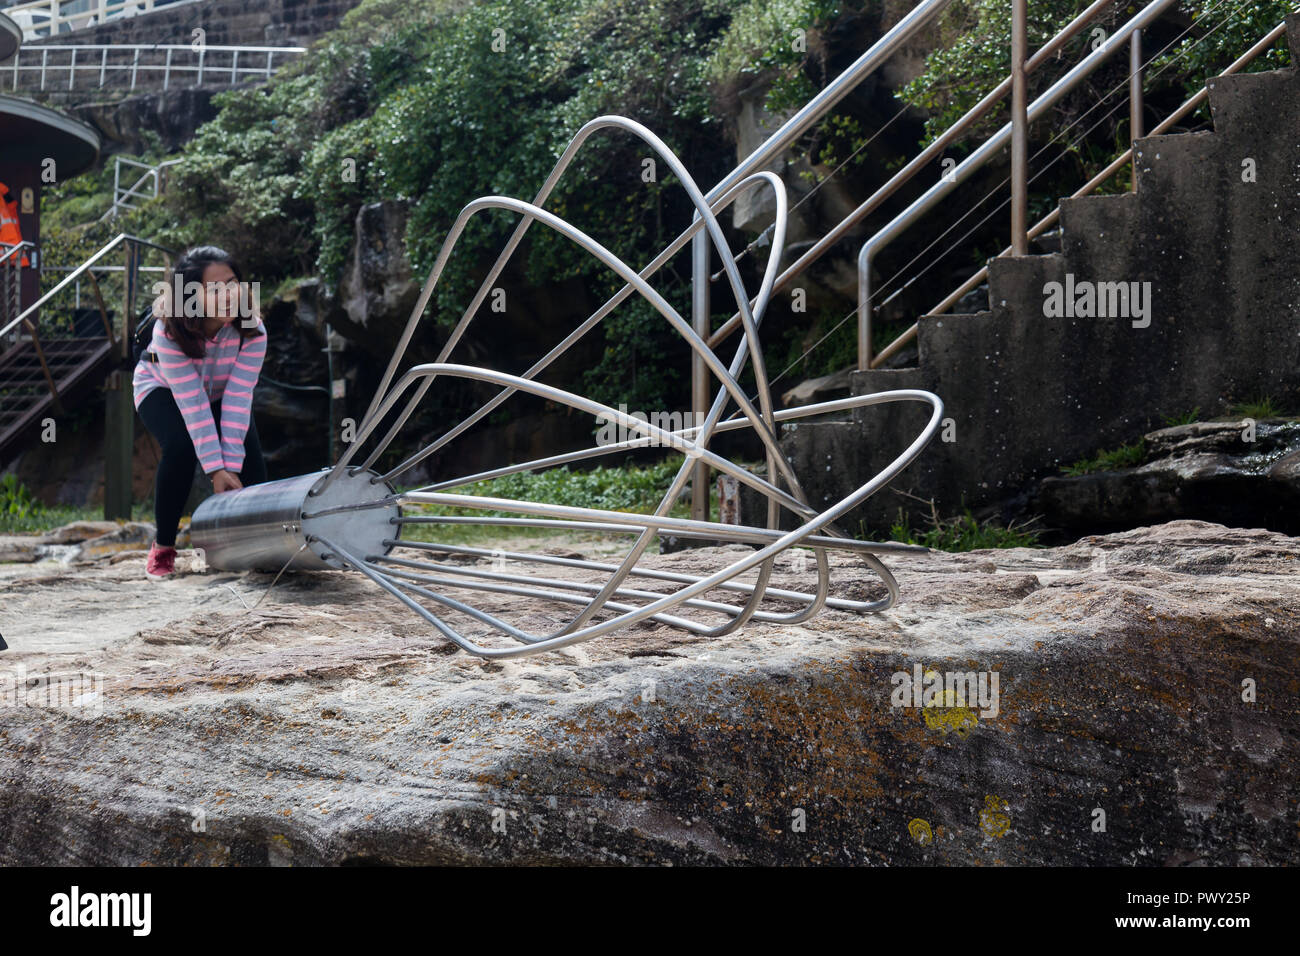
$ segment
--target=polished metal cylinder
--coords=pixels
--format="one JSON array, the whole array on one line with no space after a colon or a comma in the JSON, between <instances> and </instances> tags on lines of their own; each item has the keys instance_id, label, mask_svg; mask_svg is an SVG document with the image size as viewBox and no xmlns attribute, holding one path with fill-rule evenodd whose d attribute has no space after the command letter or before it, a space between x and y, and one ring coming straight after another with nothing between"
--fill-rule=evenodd
<instances>
[{"instance_id":1,"label":"polished metal cylinder","mask_svg":"<svg viewBox=\"0 0 1300 956\"><path fill-rule=\"evenodd\" d=\"M392 547L383 543L399 536L401 525L392 521L402 515L398 503L310 517L321 510L348 505L362 506L396 493L388 482L371 482L373 471L339 475L322 494L310 496L311 490L324 482L328 469L318 472L260 484L212 495L198 506L191 521L192 546L203 551L206 564L213 569L278 571L288 563L291 570L343 569L348 565L313 538L318 535L334 541L351 553L363 556L388 554Z\"/></svg>"}]
</instances>

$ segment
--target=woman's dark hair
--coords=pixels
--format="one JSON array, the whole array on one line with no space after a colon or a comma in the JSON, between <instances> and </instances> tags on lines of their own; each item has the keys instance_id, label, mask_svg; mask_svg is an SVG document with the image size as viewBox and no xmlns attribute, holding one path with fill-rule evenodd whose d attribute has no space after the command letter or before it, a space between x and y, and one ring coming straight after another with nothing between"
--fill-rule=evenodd
<instances>
[{"instance_id":1,"label":"woman's dark hair","mask_svg":"<svg viewBox=\"0 0 1300 956\"><path fill-rule=\"evenodd\" d=\"M237 280L242 283L242 272L232 256L220 247L207 245L190 248L180 255L173 266L168 288L154 303L154 314L163 321L165 330L187 356L193 359L203 358L205 351L203 325L206 315L186 315L184 309L173 307L174 294L178 288L183 296L192 282L202 287L205 270L211 264L226 264ZM255 323L250 327L241 321L234 323L243 340L260 334Z\"/></svg>"}]
</instances>

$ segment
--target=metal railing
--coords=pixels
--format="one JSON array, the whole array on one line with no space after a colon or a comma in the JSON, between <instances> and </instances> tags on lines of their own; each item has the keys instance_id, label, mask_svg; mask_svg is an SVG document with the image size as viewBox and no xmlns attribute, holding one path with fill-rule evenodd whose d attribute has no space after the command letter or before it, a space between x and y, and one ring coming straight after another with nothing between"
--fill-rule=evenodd
<instances>
[{"instance_id":1,"label":"metal railing","mask_svg":"<svg viewBox=\"0 0 1300 956\"><path fill-rule=\"evenodd\" d=\"M1094 22L1115 0L1096 0L1045 43L1034 55L1028 55L1025 33L1026 0L1009 0L1013 6L1011 74L783 271L775 280L773 292L786 288L875 211L1011 93L1012 120L865 243L859 256L858 337L858 369L878 367L916 336L916 324L874 357L871 342L872 292L869 266L875 253L923 215L1008 145L1012 146L1011 205L1012 244L1001 255L1026 255L1029 240L1042 234L1059 220L1059 208L1027 229L1028 167L1028 126L1126 44L1129 51L1130 142L1143 135L1141 33L1176 1L1152 0L1032 103L1027 103L1026 78ZM920 3L864 55L786 123L719 184L719 188L776 157L800 135L826 116L836 103L908 39L927 25L947 3ZM713 349L742 326L739 311L709 334L709 249L699 233L693 247L692 292L694 324ZM702 517L708 511L707 472L700 465L693 481L693 517ZM942 313L987 278L987 265L926 314ZM1286 28L1281 24L1220 75L1236 72L1273 44ZM1132 146L1073 196L1090 194L1132 159ZM1147 135L1165 132L1204 101L1204 88ZM706 378L697 358L693 378L693 409L698 412ZM617 304L630 290L624 289L610 304Z\"/></svg>"},{"instance_id":2,"label":"metal railing","mask_svg":"<svg viewBox=\"0 0 1300 956\"><path fill-rule=\"evenodd\" d=\"M166 90L173 86L173 76L194 75L193 87L202 87L204 83L232 85L243 80L266 80L282 65L284 58L304 53L307 48L292 46L220 46L201 44L44 44L19 50L5 69L10 72L10 89L28 92L61 90L117 88L135 90L138 86ZM78 84L77 80L88 76L91 81Z\"/></svg>"},{"instance_id":3,"label":"metal railing","mask_svg":"<svg viewBox=\"0 0 1300 956\"><path fill-rule=\"evenodd\" d=\"M1147 133L1143 133L1141 29L1172 1L1157 0L1092 54L1114 53L1123 37L1130 37L1129 92L1130 122L1130 146L1068 198L1088 196L1133 160L1133 141L1145 135L1156 136L1167 132L1204 102L1213 80ZM923 215L951 190L952 183L940 182L865 243L859 257L859 369L879 367L915 339L920 325L914 323L874 357L871 352L872 298L870 267L873 255ZM1285 21L1275 27L1217 76L1228 76L1240 71L1273 45L1285 33ZM987 263L924 315L943 314L987 279L989 270ZM1011 123L951 172L959 182L994 155L990 143L1005 143ZM1022 232L1022 247L1057 224L1061 213L1058 206L1036 223ZM1041 96L1029 110L1031 121L1067 91L1056 89L1072 78L1074 70ZM1017 182L1013 174L1012 194L1027 195L1027 181ZM1022 255L1016 251L1016 236L1013 232L1013 243L997 256ZM1147 15L1154 7L1160 7L1153 15ZM1106 50L1110 42L1117 41L1112 49ZM962 166L971 165L962 176Z\"/></svg>"},{"instance_id":4,"label":"metal railing","mask_svg":"<svg viewBox=\"0 0 1300 956\"><path fill-rule=\"evenodd\" d=\"M18 315L21 308L22 259L29 252L36 256L36 247L31 241L22 241L16 244L0 243L0 322L7 323ZM5 336L0 335L0 352L6 347Z\"/></svg>"},{"instance_id":5,"label":"metal railing","mask_svg":"<svg viewBox=\"0 0 1300 956\"><path fill-rule=\"evenodd\" d=\"M849 234L851 230L875 211L977 123L1013 91L1017 75L1012 73L968 111L806 251L776 279L776 289L783 289ZM1066 44L1090 25L1114 0L1096 0L1022 63L1021 78L1026 77L1050 58L1056 56ZM1036 101L1038 114L1095 69L1115 48L1116 42L1113 34L1104 44L1057 85L1069 83L1053 95L1051 103L1040 104L1048 94ZM943 189L943 195L955 188L955 174L961 169L963 180L1005 145L1010 136L1009 125L1000 134L997 146L984 149L978 164L972 162L974 155L946 175L934 189ZM727 338L738 327L739 317L736 313L708 338L712 348ZM859 367L864 368L869 360L862 355L870 349L859 330ZM819 108L812 122L821 120L832 104ZM1155 0L1163 9L1176 0ZM702 284L698 270L694 277L697 285ZM844 79L850 71L846 71L837 82ZM1026 0L1011 0L1022 5Z\"/></svg>"},{"instance_id":6,"label":"metal railing","mask_svg":"<svg viewBox=\"0 0 1300 956\"><path fill-rule=\"evenodd\" d=\"M168 160L152 165L118 155L115 159L113 202L109 209L100 217L100 221L114 217L123 209L134 209L138 207L133 200L145 201L157 198L162 190L162 171L182 162L181 159ZM124 165L146 170L129 188L122 186L122 174ZM145 183L149 184L149 191L144 193Z\"/></svg>"},{"instance_id":7,"label":"metal railing","mask_svg":"<svg viewBox=\"0 0 1300 956\"><path fill-rule=\"evenodd\" d=\"M158 8L192 2L196 0L33 0L5 7L2 10L24 30L24 38L29 40L58 35L113 20L148 13Z\"/></svg>"},{"instance_id":8,"label":"metal railing","mask_svg":"<svg viewBox=\"0 0 1300 956\"><path fill-rule=\"evenodd\" d=\"M175 256L172 250L138 237L123 233L114 238L79 265L69 270L68 274L51 289L0 327L0 342L17 341L20 329L26 332L33 344L51 392L57 403L58 393L41 345L41 325L47 333L53 330L51 323L40 321L41 310L67 289L74 286L80 303L80 282L83 278L89 282L107 341L117 349L117 359L126 360L130 355L132 324L141 272L146 269L140 260L147 251L163 252L169 259ZM96 271L119 271L108 265L100 265L101 260L119 248L124 254L124 261L120 269L122 280L123 311L119 328L115 334Z\"/></svg>"},{"instance_id":9,"label":"metal railing","mask_svg":"<svg viewBox=\"0 0 1300 956\"><path fill-rule=\"evenodd\" d=\"M1145 8L1109 36L1093 51L1031 103L1012 110L1012 119L884 227L876 232L862 247L858 259L858 296L859 302L858 369L872 367L871 342L872 287L870 266L875 255L996 156L1008 143L1012 143L1011 205L1012 255L1024 255L1028 253L1027 202L1027 125L1039 118L1118 50L1125 47L1146 27L1179 0L1153 0ZM1026 77L1037 64L1025 60L1009 79L1014 91L1017 84L1023 92ZM1088 24L1078 21L1095 13L1102 4L1095 4L1066 28L1075 32ZM1011 0L1017 19L1023 18L1027 0Z\"/></svg>"}]
</instances>

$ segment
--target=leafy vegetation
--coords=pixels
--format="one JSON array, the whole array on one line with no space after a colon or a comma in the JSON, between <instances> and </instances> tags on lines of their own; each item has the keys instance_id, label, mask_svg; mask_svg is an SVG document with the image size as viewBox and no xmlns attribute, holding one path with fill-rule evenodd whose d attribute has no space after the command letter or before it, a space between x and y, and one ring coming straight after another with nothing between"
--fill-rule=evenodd
<instances>
[{"instance_id":1,"label":"leafy vegetation","mask_svg":"<svg viewBox=\"0 0 1300 956\"><path fill-rule=\"evenodd\" d=\"M514 499L646 514L658 507L681 463L680 456L671 456L652 466L602 466L586 471L572 471L566 466L535 473L518 473L477 482L454 489L451 493ZM451 543L479 542L502 537L502 528L495 526L422 524L405 526L402 536L407 539ZM517 512L430 505L408 507L408 513L430 516L520 516ZM510 536L540 537L553 532L543 529L510 529ZM669 514L675 517L689 516L689 501L684 499L672 505ZM713 501L713 514L717 513L715 491Z\"/></svg>"},{"instance_id":2,"label":"leafy vegetation","mask_svg":"<svg viewBox=\"0 0 1300 956\"><path fill-rule=\"evenodd\" d=\"M48 505L35 498L13 473L7 473L0 477L0 533L21 533L47 531L75 521L97 521L103 519L103 506ZM153 521L152 500L134 503L132 520Z\"/></svg>"},{"instance_id":3,"label":"leafy vegetation","mask_svg":"<svg viewBox=\"0 0 1300 956\"><path fill-rule=\"evenodd\" d=\"M939 47L927 58L925 70L901 90L900 99L927 112L926 141L932 141L1008 76L1012 6L1004 0L957 0L941 19ZM1156 54L1146 69L1144 84L1148 99L1172 88L1190 96L1286 17L1294 6L1287 0L1184 0L1179 7L1188 24L1164 51L1151 47L1148 39L1146 55ZM1089 5L1087 0L1042 0L1031 8L1027 30L1030 50L1036 50ZM1278 69L1291 61L1284 37L1247 67L1244 72ZM1077 63L1102 37L1089 27L1065 46L1068 61ZM1006 100L967 133L967 138L982 137L1008 120ZM1132 15L1134 8L1118 6L1103 14L1093 23L1107 33ZM1114 86L1103 72L1088 95L1096 95ZM1117 76L1121 80L1128 60L1119 53L1110 59L1119 64ZM1065 116L1079 111L1068 99L1058 109ZM1047 80L1037 76L1031 78L1032 91Z\"/></svg>"},{"instance_id":4,"label":"leafy vegetation","mask_svg":"<svg viewBox=\"0 0 1300 956\"><path fill-rule=\"evenodd\" d=\"M1241 418L1249 418L1257 420L1283 417L1287 414L1279 407L1271 396L1260 396L1249 401L1232 405L1230 411L1231 415Z\"/></svg>"},{"instance_id":5,"label":"leafy vegetation","mask_svg":"<svg viewBox=\"0 0 1300 956\"><path fill-rule=\"evenodd\" d=\"M43 505L31 496L30 491L10 472L0 477L0 519L6 522L30 519L43 510Z\"/></svg>"},{"instance_id":6,"label":"leafy vegetation","mask_svg":"<svg viewBox=\"0 0 1300 956\"><path fill-rule=\"evenodd\" d=\"M110 169L55 187L44 229L50 262L78 261L121 229L141 233L176 248L204 240L233 250L268 289L294 276L320 275L327 285L339 280L360 206L388 199L409 202L407 242L416 275L427 273L464 204L483 194L533 197L573 134L592 117L615 112L646 123L706 186L731 167L722 120L744 88L766 89L766 107L777 114L801 104L832 77L845 51L841 36L866 36L862 23L891 23L909 4L860 0L653 0L630 6L614 0L427 0L362 0L332 33L262 86L217 95L218 114L183 150L168 196L114 222L73 229L72 222L92 218L111 201ZM601 130L589 139L545 205L633 264L646 262L690 220L691 208L664 162L647 178L648 146L623 131ZM956 0L941 20L924 70L898 97L926 114L925 136L931 138L1006 76L1010 7L1002 0ZM686 389L686 348L653 309L634 295L605 322L581 389L598 400L646 408L678 407ZM1284 0L1183 0L1188 35L1160 57L1149 71L1148 97L1198 86L1286 13ZM602 302L621 282L568 239L534 225L503 281L545 286L560 300L575 286ZM851 323L820 341L842 317L831 311L774 319L765 341L770 365L813 376L850 365L856 346ZM472 216L441 280L429 313L444 329L459 317L518 218L499 209ZM904 159L864 151L880 131L873 117L844 107L796 145L818 179L847 162L896 168ZM1070 145L1078 167L1095 171L1124 140L1121 119L1112 119L1099 134ZM1088 0L1044 0L1031 10L1031 49L1084 8ZM662 270L654 285L684 314L690 298L681 256ZM962 250L981 262L1004 244L991 225ZM1047 212L1064 183L1049 178L1035 183L1031 211ZM1288 61L1281 41L1249 69L1274 68ZM1085 30L1062 55L1073 63L1096 38ZM1102 71L1081 96L1103 91L1115 77ZM1005 103L970 137L1005 122ZM1067 97L1057 111L1072 121L1079 110ZM901 242L894 253L907 262L915 249ZM1033 76L1036 85L1051 81L1056 66ZM1121 78L1126 67L1120 55L1108 66ZM1125 172L1104 188L1126 188ZM881 332L899 316L881 313ZM915 283L908 295L924 295L927 283ZM798 362L814 342L816 355ZM894 311L913 307L905 296Z\"/></svg>"},{"instance_id":7,"label":"leafy vegetation","mask_svg":"<svg viewBox=\"0 0 1300 956\"><path fill-rule=\"evenodd\" d=\"M1141 439L1136 442L1123 445L1113 450L1099 450L1095 458L1083 459L1062 469L1067 475L1076 476L1103 471L1109 471L1139 466L1145 461L1147 453L1145 439Z\"/></svg>"},{"instance_id":8,"label":"leafy vegetation","mask_svg":"<svg viewBox=\"0 0 1300 956\"><path fill-rule=\"evenodd\" d=\"M1198 406L1188 412L1180 415L1165 416L1164 420L1165 426L1177 426L1195 423L1199 420L1200 411L1200 407Z\"/></svg>"},{"instance_id":9,"label":"leafy vegetation","mask_svg":"<svg viewBox=\"0 0 1300 956\"><path fill-rule=\"evenodd\" d=\"M1034 520L1004 525L992 520L978 521L968 507L961 515L941 519L931 501L931 514L927 519L929 528L913 530L910 519L900 508L898 520L891 525L890 534L891 540L928 547L933 549L954 552L999 548L1037 547L1041 531L1033 527Z\"/></svg>"}]
</instances>

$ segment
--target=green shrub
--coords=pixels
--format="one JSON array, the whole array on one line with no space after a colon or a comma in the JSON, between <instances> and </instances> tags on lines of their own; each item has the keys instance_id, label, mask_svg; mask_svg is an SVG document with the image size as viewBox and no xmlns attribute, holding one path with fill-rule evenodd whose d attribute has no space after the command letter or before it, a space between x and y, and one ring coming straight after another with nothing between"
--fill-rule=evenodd
<instances>
[{"instance_id":1,"label":"green shrub","mask_svg":"<svg viewBox=\"0 0 1300 956\"><path fill-rule=\"evenodd\" d=\"M16 521L20 519L29 519L38 517L44 509L43 504L32 497L29 490L19 481L13 473L7 473L0 477L0 516L7 521Z\"/></svg>"},{"instance_id":2,"label":"green shrub","mask_svg":"<svg viewBox=\"0 0 1300 956\"><path fill-rule=\"evenodd\" d=\"M1249 418L1257 420L1283 417L1286 415L1275 402L1271 396L1260 396L1246 402L1231 405L1230 412L1234 417Z\"/></svg>"},{"instance_id":3,"label":"green shrub","mask_svg":"<svg viewBox=\"0 0 1300 956\"><path fill-rule=\"evenodd\" d=\"M1099 450L1094 458L1080 460L1062 469L1067 475L1076 476L1097 472L1115 470L1140 466L1145 461L1147 452L1144 438L1134 443L1123 445L1116 449L1108 450Z\"/></svg>"},{"instance_id":4,"label":"green shrub","mask_svg":"<svg viewBox=\"0 0 1300 956\"><path fill-rule=\"evenodd\" d=\"M1199 420L1200 409L1199 406L1182 415L1174 415L1165 417L1164 421L1166 426L1177 426L1191 424Z\"/></svg>"},{"instance_id":5,"label":"green shrub","mask_svg":"<svg viewBox=\"0 0 1300 956\"><path fill-rule=\"evenodd\" d=\"M931 501L931 514L927 519L930 527L920 530L912 530L909 517L900 508L898 520L890 526L890 540L953 552L999 548L1037 547L1041 531L1032 527L1036 520L1005 525L991 520L979 521L967 507L962 514L949 518L940 518Z\"/></svg>"}]
</instances>

